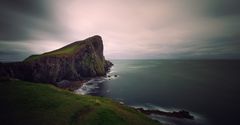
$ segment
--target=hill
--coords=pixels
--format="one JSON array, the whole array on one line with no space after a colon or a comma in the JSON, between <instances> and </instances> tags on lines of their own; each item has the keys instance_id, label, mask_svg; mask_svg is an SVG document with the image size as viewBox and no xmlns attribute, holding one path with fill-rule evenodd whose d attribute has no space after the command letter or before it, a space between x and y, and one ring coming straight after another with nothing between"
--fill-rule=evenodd
<instances>
[{"instance_id":1,"label":"hill","mask_svg":"<svg viewBox=\"0 0 240 125\"><path fill-rule=\"evenodd\" d=\"M109 69L113 64L109 61L105 60L103 53L103 42L101 37L97 35L91 37L84 40L74 42L59 49L49 52L44 53L39 55L33 55L27 58L23 62L5 63L0 63L0 76L5 77L16 78L27 81L35 82L48 83L55 84L64 80L74 81L81 80L93 77L99 76L103 76L107 73Z\"/></svg>"},{"instance_id":2,"label":"hill","mask_svg":"<svg viewBox=\"0 0 240 125\"><path fill-rule=\"evenodd\" d=\"M1 99L0 107L1 113L0 120L2 125L159 125L159 123L148 118L143 114L133 109L120 104L109 99L104 98L100 97L86 96L77 95L68 91L62 90L57 88L52 85L48 84L38 84L16 80L9 80L5 81L0 81L0 101Z\"/></svg>"}]
</instances>

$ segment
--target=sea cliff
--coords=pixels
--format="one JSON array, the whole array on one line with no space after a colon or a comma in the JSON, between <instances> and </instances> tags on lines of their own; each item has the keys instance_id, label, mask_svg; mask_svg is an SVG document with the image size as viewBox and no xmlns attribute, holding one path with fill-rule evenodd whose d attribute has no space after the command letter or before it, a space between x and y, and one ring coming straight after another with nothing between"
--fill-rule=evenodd
<instances>
[{"instance_id":1,"label":"sea cliff","mask_svg":"<svg viewBox=\"0 0 240 125\"><path fill-rule=\"evenodd\" d=\"M39 55L34 55L30 56L21 62L4 63L0 63L0 77L8 77L20 79L22 80L34 82L49 83L55 84L64 80L74 81L87 79L88 78L99 76L105 76L109 69L113 65L110 61L106 60L103 54L103 48L104 50L103 42L101 37L97 35L91 37L84 40L74 42L59 49L49 52L44 53Z\"/></svg>"}]
</instances>

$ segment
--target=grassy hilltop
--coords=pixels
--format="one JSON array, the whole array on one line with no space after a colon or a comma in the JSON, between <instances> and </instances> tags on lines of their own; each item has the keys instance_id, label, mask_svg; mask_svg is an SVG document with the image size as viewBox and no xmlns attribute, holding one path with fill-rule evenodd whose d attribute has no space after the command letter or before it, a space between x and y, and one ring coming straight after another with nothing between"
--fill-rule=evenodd
<instances>
[{"instance_id":1,"label":"grassy hilltop","mask_svg":"<svg viewBox=\"0 0 240 125\"><path fill-rule=\"evenodd\" d=\"M68 45L56 50L49 52L44 53L39 55L32 55L24 60L25 62L37 60L37 59L42 58L48 56L53 56L57 57L70 56L76 54L76 52L77 52L86 47L86 45L85 41L81 41L79 42L75 42L71 44Z\"/></svg>"}]
</instances>

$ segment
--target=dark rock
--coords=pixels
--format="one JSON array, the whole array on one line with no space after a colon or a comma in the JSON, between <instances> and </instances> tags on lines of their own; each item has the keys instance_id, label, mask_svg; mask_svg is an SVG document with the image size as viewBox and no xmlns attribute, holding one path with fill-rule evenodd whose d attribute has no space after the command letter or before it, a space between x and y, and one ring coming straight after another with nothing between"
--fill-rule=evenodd
<instances>
[{"instance_id":1,"label":"dark rock","mask_svg":"<svg viewBox=\"0 0 240 125\"><path fill-rule=\"evenodd\" d=\"M110 69L114 64L111 62L107 60L105 62L105 69L108 73L110 70Z\"/></svg>"},{"instance_id":2,"label":"dark rock","mask_svg":"<svg viewBox=\"0 0 240 125\"><path fill-rule=\"evenodd\" d=\"M89 83L86 83L86 85L93 85L95 83L91 82L87 82Z\"/></svg>"},{"instance_id":3,"label":"dark rock","mask_svg":"<svg viewBox=\"0 0 240 125\"><path fill-rule=\"evenodd\" d=\"M71 82L67 80L63 80L59 82L58 81L56 85L61 88L65 88L70 86Z\"/></svg>"},{"instance_id":4,"label":"dark rock","mask_svg":"<svg viewBox=\"0 0 240 125\"><path fill-rule=\"evenodd\" d=\"M136 108L137 110L145 114L149 115L151 114L162 115L170 117L183 118L189 119L193 119L195 118L191 115L190 114L190 113L184 110L169 112L162 111L158 110L146 110L142 108Z\"/></svg>"},{"instance_id":5,"label":"dark rock","mask_svg":"<svg viewBox=\"0 0 240 125\"><path fill-rule=\"evenodd\" d=\"M0 63L0 77L6 77L17 78L23 80L34 82L49 83L57 84L59 82L63 80L74 81L87 79L93 77L100 76L104 76L109 71L111 66L114 65L110 61L106 60L103 54L103 45L102 38L98 35L91 37L84 40L75 42L57 50L49 52L39 55L33 55L21 62L7 63Z\"/></svg>"}]
</instances>

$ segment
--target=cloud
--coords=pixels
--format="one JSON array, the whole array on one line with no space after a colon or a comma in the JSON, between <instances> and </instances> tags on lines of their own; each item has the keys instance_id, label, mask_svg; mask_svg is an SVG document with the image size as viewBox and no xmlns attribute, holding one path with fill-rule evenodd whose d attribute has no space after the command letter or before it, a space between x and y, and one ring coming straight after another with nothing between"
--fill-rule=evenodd
<instances>
[{"instance_id":1,"label":"cloud","mask_svg":"<svg viewBox=\"0 0 240 125\"><path fill-rule=\"evenodd\" d=\"M240 58L239 49L239 43L240 29L236 27L240 27L240 10L237 5L239 5L238 0L203 0L199 1L187 0L151 0L147 1L143 0L103 0L99 1L95 0L73 0L69 1L61 0L51 0L38 3L29 2L28 4L18 4L16 9L12 3L10 9L5 5L1 5L9 10L0 12L0 15L11 15L0 22L1 26L12 18L16 19L19 15L19 21L10 21L9 28L3 28L1 32L5 32L0 37L1 40L19 40L23 42L25 38L40 47L38 49L31 44L25 45L29 53L36 53L45 50L53 49L61 45L67 44L74 41L84 39L90 36L98 34L102 36L105 44L105 54L107 58L115 59L118 58L204 58ZM42 44L43 41L51 43L51 47L47 48L47 44ZM34 11L29 11L33 8L37 9ZM14 11L16 15L9 13ZM28 6L24 9L23 5ZM31 4L32 8L28 7Z\"/></svg>"},{"instance_id":2,"label":"cloud","mask_svg":"<svg viewBox=\"0 0 240 125\"><path fill-rule=\"evenodd\" d=\"M45 0L38 1L26 0L1 0L0 5L0 17L1 15L0 22L0 40L3 41L16 41L30 39L44 39L45 36L42 36L43 34L49 36L47 37L53 36L57 37L56 36L61 33L58 28L59 27L57 23L51 14L51 10L47 3L49 3Z\"/></svg>"}]
</instances>

